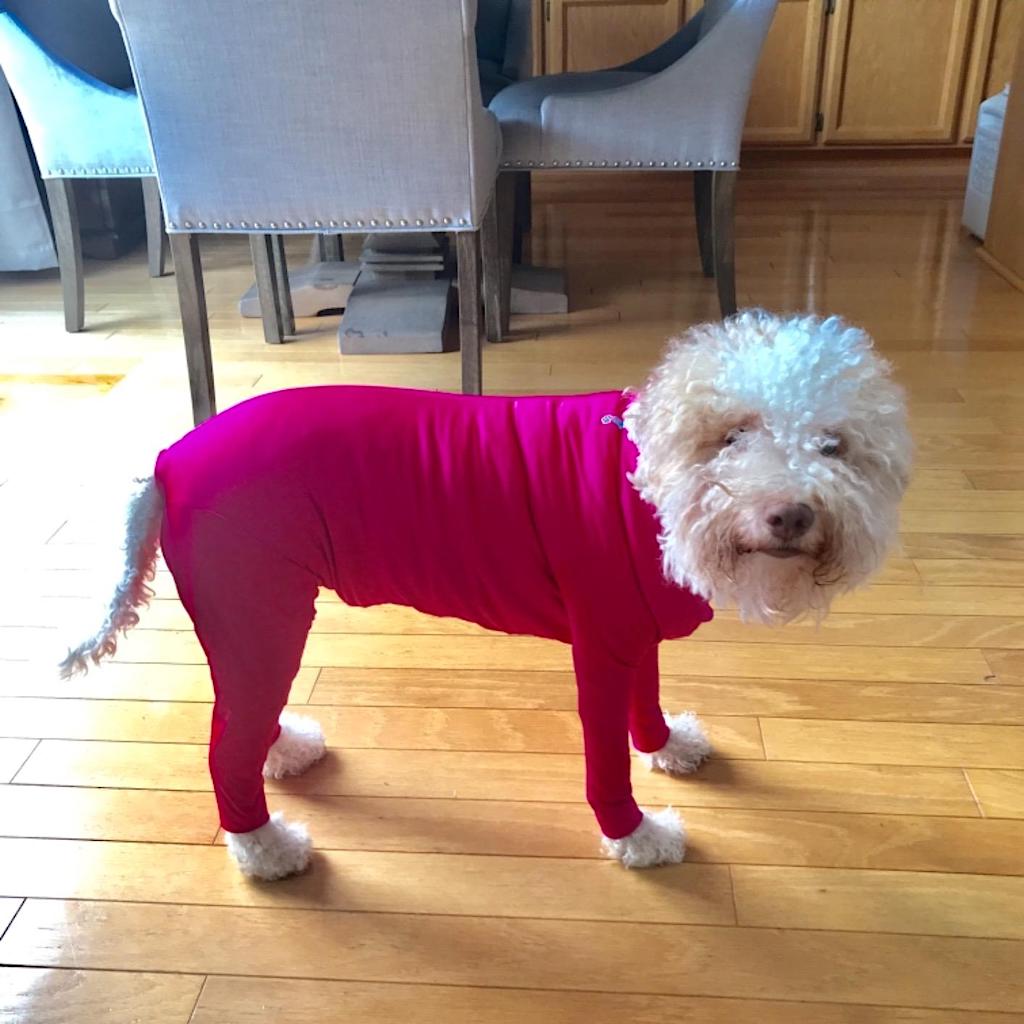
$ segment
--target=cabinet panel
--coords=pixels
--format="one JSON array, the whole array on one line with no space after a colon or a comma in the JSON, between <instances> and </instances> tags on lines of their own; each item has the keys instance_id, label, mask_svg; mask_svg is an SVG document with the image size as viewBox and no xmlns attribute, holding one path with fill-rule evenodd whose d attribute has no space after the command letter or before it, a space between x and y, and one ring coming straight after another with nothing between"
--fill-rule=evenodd
<instances>
[{"instance_id":1,"label":"cabinet panel","mask_svg":"<svg viewBox=\"0 0 1024 1024\"><path fill-rule=\"evenodd\" d=\"M686 0L550 0L545 49L547 72L583 71L614 67L636 58L653 49L676 32L683 22Z\"/></svg>"},{"instance_id":2,"label":"cabinet panel","mask_svg":"<svg viewBox=\"0 0 1024 1024\"><path fill-rule=\"evenodd\" d=\"M823 0L781 0L766 40L752 90L744 134L745 141L760 143L771 142L809 143L814 138L825 19Z\"/></svg>"},{"instance_id":3,"label":"cabinet panel","mask_svg":"<svg viewBox=\"0 0 1024 1024\"><path fill-rule=\"evenodd\" d=\"M959 101L966 61L967 40L976 0L838 0L829 33L825 80L825 126L823 138L826 143L877 143L950 142L958 136Z\"/></svg>"},{"instance_id":4,"label":"cabinet panel","mask_svg":"<svg viewBox=\"0 0 1024 1024\"><path fill-rule=\"evenodd\" d=\"M961 136L964 141L971 141L974 135L978 106L985 99L1001 91L1011 78L1015 48L1024 33L1024 0L979 0L972 47L970 66L968 71L961 118Z\"/></svg>"}]
</instances>

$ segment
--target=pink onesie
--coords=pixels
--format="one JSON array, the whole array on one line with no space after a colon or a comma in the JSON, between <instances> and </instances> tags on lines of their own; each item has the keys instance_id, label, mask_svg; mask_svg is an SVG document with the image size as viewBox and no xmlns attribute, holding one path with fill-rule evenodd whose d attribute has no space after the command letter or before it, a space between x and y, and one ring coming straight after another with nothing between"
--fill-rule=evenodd
<instances>
[{"instance_id":1,"label":"pink onesie","mask_svg":"<svg viewBox=\"0 0 1024 1024\"><path fill-rule=\"evenodd\" d=\"M335 590L348 605L402 604L431 614L458 617L501 632L550 638L572 644L586 757L587 796L604 834L615 839L632 833L642 819L630 786L629 734L642 752L660 749L669 737L658 702L658 642L688 635L713 614L705 601L663 579L656 517L627 480L637 454L620 421L630 399L618 393L543 397L478 397L365 387L321 387L278 392L246 401L208 421L161 454L155 470L166 504L162 538L164 555L209 661L216 694L209 763L224 829L248 832L268 821L261 768L299 665L319 586Z\"/></svg>"}]
</instances>

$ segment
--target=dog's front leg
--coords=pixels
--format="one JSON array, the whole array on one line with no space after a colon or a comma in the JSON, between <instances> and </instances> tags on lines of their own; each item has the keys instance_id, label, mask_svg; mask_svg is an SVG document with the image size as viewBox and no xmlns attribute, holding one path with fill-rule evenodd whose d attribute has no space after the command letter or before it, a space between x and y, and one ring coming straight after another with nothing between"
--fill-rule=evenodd
<instances>
[{"instance_id":1,"label":"dog's front leg","mask_svg":"<svg viewBox=\"0 0 1024 1024\"><path fill-rule=\"evenodd\" d=\"M665 714L661 708L659 698L658 646L653 646L638 666L633 681L630 705L630 733L634 746L650 769L678 776L693 773L711 753L711 747L702 725L694 713L689 711L674 715Z\"/></svg>"},{"instance_id":2,"label":"dog's front leg","mask_svg":"<svg viewBox=\"0 0 1024 1024\"><path fill-rule=\"evenodd\" d=\"M671 809L654 814L640 810L633 797L630 778L629 726L631 693L639 666L625 665L599 641L588 637L573 641L573 655L577 679L579 712L583 728L588 799L604 835L603 847L606 853L631 868L681 862L685 852L685 836L681 822Z\"/></svg>"}]
</instances>

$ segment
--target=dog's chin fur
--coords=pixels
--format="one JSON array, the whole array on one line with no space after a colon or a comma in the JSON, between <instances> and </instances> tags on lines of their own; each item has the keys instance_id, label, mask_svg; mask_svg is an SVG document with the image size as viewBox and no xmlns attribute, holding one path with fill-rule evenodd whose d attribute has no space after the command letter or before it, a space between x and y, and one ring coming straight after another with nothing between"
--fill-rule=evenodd
<instances>
[{"instance_id":1,"label":"dog's chin fur","mask_svg":"<svg viewBox=\"0 0 1024 1024\"><path fill-rule=\"evenodd\" d=\"M275 812L267 823L251 832L243 833L225 833L228 850L242 873L248 877L269 881L277 880L304 871L310 862L312 850L312 843L305 825L286 822L281 812Z\"/></svg>"},{"instance_id":2,"label":"dog's chin fur","mask_svg":"<svg viewBox=\"0 0 1024 1024\"><path fill-rule=\"evenodd\" d=\"M677 814L671 807L657 812L643 811L643 818L639 826L627 836L617 839L602 838L602 850L608 857L619 860L626 868L642 868L682 862L685 856L686 838L684 826Z\"/></svg>"},{"instance_id":3,"label":"dog's chin fur","mask_svg":"<svg viewBox=\"0 0 1024 1024\"><path fill-rule=\"evenodd\" d=\"M639 451L633 482L642 497L655 507L661 526L660 540L666 577L719 605L736 607L744 619L779 624L806 614L823 617L835 596L863 583L880 567L896 535L899 503L910 476L911 450L903 392L892 382L890 366L873 351L869 336L838 318L797 317L786 320L762 311L747 311L723 323L697 326L673 342L665 358L627 410L624 423ZM805 555L787 559L774 558L762 551L777 543L766 525L766 510L780 503L806 503L815 513L813 528L798 542Z\"/></svg>"}]
</instances>

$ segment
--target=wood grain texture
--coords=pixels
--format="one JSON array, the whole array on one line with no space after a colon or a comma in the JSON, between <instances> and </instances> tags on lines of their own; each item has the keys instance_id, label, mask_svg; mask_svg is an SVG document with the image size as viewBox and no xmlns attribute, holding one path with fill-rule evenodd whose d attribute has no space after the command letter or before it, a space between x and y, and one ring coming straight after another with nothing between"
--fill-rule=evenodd
<instances>
[{"instance_id":1,"label":"wood grain texture","mask_svg":"<svg viewBox=\"0 0 1024 1024\"><path fill-rule=\"evenodd\" d=\"M1021 845L1024 841L1024 821L897 814L752 809L693 806L682 791L673 803L680 808L688 830L687 862L867 868L1024 875ZM340 797L276 794L273 803L289 817L307 822L321 849L404 851L601 859L599 839L589 808L582 804L387 797Z\"/></svg>"},{"instance_id":2,"label":"wood grain texture","mask_svg":"<svg viewBox=\"0 0 1024 1024\"><path fill-rule=\"evenodd\" d=\"M959 769L712 760L695 775L681 780L636 768L633 784L640 800L685 802L691 805L820 810L859 810L880 813L921 813L977 816L977 808ZM582 755L362 749L339 753L332 751L301 778L267 782L268 791L326 795L386 796L575 802L581 799ZM42 740L17 776L18 783L61 786L79 785L150 789L210 790L205 747L196 745Z\"/></svg>"},{"instance_id":3,"label":"wood grain texture","mask_svg":"<svg viewBox=\"0 0 1024 1024\"><path fill-rule=\"evenodd\" d=\"M972 769L966 773L984 815L995 818L1024 818L1024 772L999 770Z\"/></svg>"},{"instance_id":4,"label":"wood grain texture","mask_svg":"<svg viewBox=\"0 0 1024 1024\"><path fill-rule=\"evenodd\" d=\"M1024 939L1024 878L915 872L857 871L832 869L755 867L734 867L732 872L739 923L759 927L826 929L930 935L994 936L993 922L1000 921L998 938Z\"/></svg>"},{"instance_id":5,"label":"wood grain texture","mask_svg":"<svg viewBox=\"0 0 1024 1024\"><path fill-rule=\"evenodd\" d=\"M222 977L210 977L204 986L190 1024L263 1024L268 1020L286 1020L291 1024L323 1024L323 1020L371 1019L382 1024L478 1024L483 1020L497 1024L518 1024L535 1018L540 1006L545 1024L591 1024L595 1021L629 1020L637 1024L662 1024L667 1021L700 1021L704 1024L1022 1024L1024 1016L967 1012L737 999L598 993L459 988L446 986Z\"/></svg>"},{"instance_id":6,"label":"wood grain texture","mask_svg":"<svg viewBox=\"0 0 1024 1024\"><path fill-rule=\"evenodd\" d=\"M871 721L942 721L1024 725L1024 690L1014 685L966 684L839 682L781 679L735 679L692 676L663 676L661 689L663 706L669 711L692 709L705 716L771 715L800 718L836 718ZM324 670L303 713L319 715L318 705L444 708L528 708L573 711L576 705L575 681L570 673L511 671L489 672L417 670Z\"/></svg>"},{"instance_id":7,"label":"wood grain texture","mask_svg":"<svg viewBox=\"0 0 1024 1024\"><path fill-rule=\"evenodd\" d=\"M71 1021L92 1024L188 1024L203 985L203 977L159 973L91 971L21 967L0 967L0 1022L41 1024L67 1024Z\"/></svg>"},{"instance_id":8,"label":"wood grain texture","mask_svg":"<svg viewBox=\"0 0 1024 1024\"><path fill-rule=\"evenodd\" d=\"M1024 727L989 725L833 722L764 718L761 722L767 757L787 761L821 761L827 749L829 761L842 763L922 765L971 767L1024 768Z\"/></svg>"},{"instance_id":9,"label":"wood grain texture","mask_svg":"<svg viewBox=\"0 0 1024 1024\"><path fill-rule=\"evenodd\" d=\"M919 1007L1024 1012L1024 985L1019 972L1021 943L1007 940L679 925L551 921L139 904L28 899L0 944L0 959L20 965L221 974L266 975L360 981L418 980L423 983L816 1001L880 1005L903 1005L909 997Z\"/></svg>"},{"instance_id":10,"label":"wood grain texture","mask_svg":"<svg viewBox=\"0 0 1024 1024\"><path fill-rule=\"evenodd\" d=\"M731 924L735 919L729 873L726 865L675 864L654 876L640 872L624 873L618 864L608 861L378 852L318 851L314 870L274 885L255 885L240 874L223 847L27 839L0 839L0 857L5 865L0 892L52 899L112 900L147 903L194 903L206 905L425 914L684 923Z\"/></svg>"}]
</instances>

